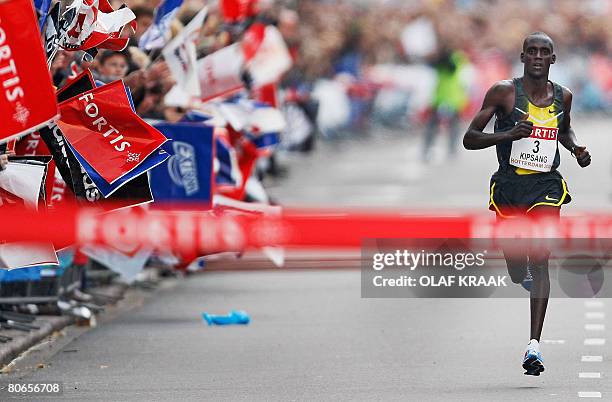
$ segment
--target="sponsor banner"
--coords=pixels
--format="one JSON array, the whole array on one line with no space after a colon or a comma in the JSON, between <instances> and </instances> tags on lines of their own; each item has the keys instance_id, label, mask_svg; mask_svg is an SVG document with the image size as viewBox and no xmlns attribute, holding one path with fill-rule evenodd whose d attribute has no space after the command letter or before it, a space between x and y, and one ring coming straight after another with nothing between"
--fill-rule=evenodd
<instances>
[{"instance_id":1,"label":"sponsor banner","mask_svg":"<svg viewBox=\"0 0 612 402\"><path fill-rule=\"evenodd\" d=\"M508 239L523 250L534 245L538 247L558 246L553 254L557 258L556 251L603 250L599 264L609 259L610 240L612 236L612 215L583 214L579 216L567 217L561 220L520 218L497 221L491 216L458 214L451 216L418 215L418 211L400 211L376 213L353 210L283 210L280 215L234 213L223 209L203 210L209 206L186 204L179 210L134 208L116 213L100 213L99 208L63 209L53 214L22 210L6 212L0 209L0 218L12 230L3 232L2 238L7 241L49 241L85 244L100 244L122 249L128 245L132 249L145 246L188 254L201 255L217 251L242 251L246 249L266 247L292 247L318 249L329 248L336 250L346 248L358 249L369 236L379 239L485 239L487 250L499 249L508 244Z\"/></svg>"},{"instance_id":2,"label":"sponsor banner","mask_svg":"<svg viewBox=\"0 0 612 402\"><path fill-rule=\"evenodd\" d=\"M63 204L62 203L71 199L72 195L67 189L68 187L56 166L55 161L50 161L46 182L47 194L47 205L52 208L56 208Z\"/></svg>"},{"instance_id":3,"label":"sponsor banner","mask_svg":"<svg viewBox=\"0 0 612 402\"><path fill-rule=\"evenodd\" d=\"M106 181L111 184L140 165L143 161L164 143L166 139L160 132L143 121L138 115L134 113L124 85L122 81L115 82L93 89L60 104L62 116L58 124L65 136L72 146L92 167Z\"/></svg>"},{"instance_id":4,"label":"sponsor banner","mask_svg":"<svg viewBox=\"0 0 612 402\"><path fill-rule=\"evenodd\" d=\"M75 149L74 149L69 142L67 144L71 151L74 155L89 177L100 191L105 198L107 198L120 188L135 178L147 172L165 161L169 158L169 154L162 149L160 149L148 156L143 163L122 177L112 184L107 183Z\"/></svg>"},{"instance_id":5,"label":"sponsor banner","mask_svg":"<svg viewBox=\"0 0 612 402\"><path fill-rule=\"evenodd\" d=\"M5 142L11 139L33 131L47 124L58 117L58 110L51 78L47 68L45 55L31 0L11 0L0 2L0 122L0 142Z\"/></svg>"},{"instance_id":6,"label":"sponsor banner","mask_svg":"<svg viewBox=\"0 0 612 402\"><path fill-rule=\"evenodd\" d=\"M104 200L104 196L90 178L69 147L60 128L55 124L40 130L40 134L50 151L56 164L56 168L59 175L53 183L52 193L50 199L54 206L58 205L60 200L69 202L75 197L80 203L101 206L107 210L122 208L139 205L153 201L152 195L147 175L140 175ZM58 91L57 96L60 102L76 97L89 90L95 88L95 84L90 72L86 70L65 86ZM69 188L72 194L65 193L65 187Z\"/></svg>"},{"instance_id":7,"label":"sponsor banner","mask_svg":"<svg viewBox=\"0 0 612 402\"><path fill-rule=\"evenodd\" d=\"M242 80L242 72L244 61L243 53L240 44L236 43L225 47L197 61L197 71L201 92L201 97L203 102L209 101L213 99L234 94L244 88L244 84Z\"/></svg>"},{"instance_id":8,"label":"sponsor banner","mask_svg":"<svg viewBox=\"0 0 612 402\"><path fill-rule=\"evenodd\" d=\"M211 201L213 173L213 128L200 124L179 123L175 124L159 124L155 126L172 140L164 145L163 149L171 155L166 163L150 171L150 177L156 202L199 202L207 206Z\"/></svg>"},{"instance_id":9,"label":"sponsor banner","mask_svg":"<svg viewBox=\"0 0 612 402\"><path fill-rule=\"evenodd\" d=\"M139 48L145 50L150 50L164 47L170 35L170 25L183 2L183 0L162 0L161 4L156 8L154 20L150 27L144 32L139 41Z\"/></svg>"},{"instance_id":10,"label":"sponsor banner","mask_svg":"<svg viewBox=\"0 0 612 402\"><path fill-rule=\"evenodd\" d=\"M41 136L49 148L56 163L57 169L79 203L83 204L100 206L106 210L125 208L152 202L153 198L147 175L143 173L121 187L106 199L90 178L68 146L67 142L58 126L54 125L40 130Z\"/></svg>"},{"instance_id":11,"label":"sponsor banner","mask_svg":"<svg viewBox=\"0 0 612 402\"><path fill-rule=\"evenodd\" d=\"M108 0L74 0L64 14L64 18L68 23L60 40L60 45L63 49L75 51L95 48L117 50L122 50L127 46L129 38L121 36L125 25L135 31L136 25L134 13L124 5L117 10L113 9Z\"/></svg>"}]
</instances>

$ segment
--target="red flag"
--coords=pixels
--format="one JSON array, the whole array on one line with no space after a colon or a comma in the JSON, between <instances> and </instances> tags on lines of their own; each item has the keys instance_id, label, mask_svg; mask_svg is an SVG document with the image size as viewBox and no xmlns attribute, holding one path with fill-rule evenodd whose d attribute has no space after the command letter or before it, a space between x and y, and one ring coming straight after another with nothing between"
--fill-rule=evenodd
<instances>
[{"instance_id":1,"label":"red flag","mask_svg":"<svg viewBox=\"0 0 612 402\"><path fill-rule=\"evenodd\" d=\"M74 148L108 183L112 183L135 168L167 140L161 133L143 121L132 109L123 82L119 80L83 93L60 104L61 118L58 125L66 138Z\"/></svg>"},{"instance_id":2,"label":"red flag","mask_svg":"<svg viewBox=\"0 0 612 402\"><path fill-rule=\"evenodd\" d=\"M220 5L225 23L233 23L242 22L248 18L257 15L258 9L257 0L220 0Z\"/></svg>"},{"instance_id":3,"label":"red flag","mask_svg":"<svg viewBox=\"0 0 612 402\"><path fill-rule=\"evenodd\" d=\"M57 118L58 113L54 90L47 67L45 53L43 49L36 17L31 0L9 0L0 2L0 142L31 132Z\"/></svg>"}]
</instances>

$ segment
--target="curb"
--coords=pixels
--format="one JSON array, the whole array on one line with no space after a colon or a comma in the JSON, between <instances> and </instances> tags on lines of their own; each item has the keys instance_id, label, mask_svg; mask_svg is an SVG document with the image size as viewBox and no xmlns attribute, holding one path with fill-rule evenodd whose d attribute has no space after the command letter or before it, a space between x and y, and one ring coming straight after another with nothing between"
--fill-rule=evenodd
<instances>
[{"instance_id":1,"label":"curb","mask_svg":"<svg viewBox=\"0 0 612 402\"><path fill-rule=\"evenodd\" d=\"M21 354L47 337L55 332L60 330L73 323L74 318L66 316L40 316L32 324L40 327L40 329L27 332L23 332L15 330L3 331L3 335L12 336L13 340L1 345L0 346L0 367L4 367Z\"/></svg>"},{"instance_id":2,"label":"curb","mask_svg":"<svg viewBox=\"0 0 612 402\"><path fill-rule=\"evenodd\" d=\"M0 345L0 369L4 370L13 360L54 333L63 329L70 325L75 323L74 317L68 316L40 315L31 323L40 329L27 332L16 330L2 330L0 334L12 337L11 341ZM93 292L113 298L119 298L123 297L127 289L126 285L116 284L89 289Z\"/></svg>"}]
</instances>

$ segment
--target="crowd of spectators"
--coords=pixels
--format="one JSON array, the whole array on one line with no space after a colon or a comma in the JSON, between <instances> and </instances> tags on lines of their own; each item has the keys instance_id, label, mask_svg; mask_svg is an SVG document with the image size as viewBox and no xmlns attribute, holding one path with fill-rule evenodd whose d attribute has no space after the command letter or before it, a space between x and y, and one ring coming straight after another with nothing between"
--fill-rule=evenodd
<instances>
[{"instance_id":1,"label":"crowd of spectators","mask_svg":"<svg viewBox=\"0 0 612 402\"><path fill-rule=\"evenodd\" d=\"M452 0L374 1L318 1L298 2L297 10L300 18L302 60L299 65L306 80L314 81L322 77L331 77L343 67L350 52L352 61L357 60L358 68L353 68L358 75L366 73L370 67L380 65L428 65L431 61L427 56L406 48L411 43L429 44L459 51L466 55L475 72L468 83L472 97L471 108L480 101L485 91L494 81L520 74L519 57L523 38L533 31L545 31L554 39L559 62L552 70L552 79L570 87L576 94L576 108L584 110L605 110L612 101L612 29L609 23L612 13L612 0L590 0L586 1L560 0L511 1L497 0ZM421 27L429 25L428 29L411 30L417 21Z\"/></svg>"}]
</instances>

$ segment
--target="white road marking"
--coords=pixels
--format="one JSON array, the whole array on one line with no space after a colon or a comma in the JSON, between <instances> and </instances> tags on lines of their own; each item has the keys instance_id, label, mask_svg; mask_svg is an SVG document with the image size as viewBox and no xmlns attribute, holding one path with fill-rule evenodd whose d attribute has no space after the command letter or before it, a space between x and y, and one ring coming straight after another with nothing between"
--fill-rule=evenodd
<instances>
[{"instance_id":1,"label":"white road marking","mask_svg":"<svg viewBox=\"0 0 612 402\"><path fill-rule=\"evenodd\" d=\"M604 302L600 300L589 300L584 302L586 308L603 308L604 306Z\"/></svg>"},{"instance_id":2,"label":"white road marking","mask_svg":"<svg viewBox=\"0 0 612 402\"><path fill-rule=\"evenodd\" d=\"M605 345L606 341L604 338L586 338L584 341L584 345L597 346Z\"/></svg>"},{"instance_id":3,"label":"white road marking","mask_svg":"<svg viewBox=\"0 0 612 402\"><path fill-rule=\"evenodd\" d=\"M585 313L585 317L586 319L599 320L603 320L605 317L605 313L603 312L587 312Z\"/></svg>"},{"instance_id":4,"label":"white road marking","mask_svg":"<svg viewBox=\"0 0 612 402\"><path fill-rule=\"evenodd\" d=\"M582 362L603 362L603 356L588 356L584 355L586 356L582 356L581 361Z\"/></svg>"},{"instance_id":5,"label":"white road marking","mask_svg":"<svg viewBox=\"0 0 612 402\"><path fill-rule=\"evenodd\" d=\"M601 378L601 373L599 372L579 372L579 378L586 378L590 379L595 378Z\"/></svg>"},{"instance_id":6,"label":"white road marking","mask_svg":"<svg viewBox=\"0 0 612 402\"><path fill-rule=\"evenodd\" d=\"M593 392L587 391L589 392L578 392L578 397L583 398L602 398L602 396L601 392Z\"/></svg>"},{"instance_id":7,"label":"white road marking","mask_svg":"<svg viewBox=\"0 0 612 402\"><path fill-rule=\"evenodd\" d=\"M546 344L565 344L566 341L561 339L562 340L554 340L544 339L546 340L542 340L541 343Z\"/></svg>"},{"instance_id":8,"label":"white road marking","mask_svg":"<svg viewBox=\"0 0 612 402\"><path fill-rule=\"evenodd\" d=\"M590 331L604 331L605 329L605 325L603 324L585 324L585 330Z\"/></svg>"}]
</instances>

